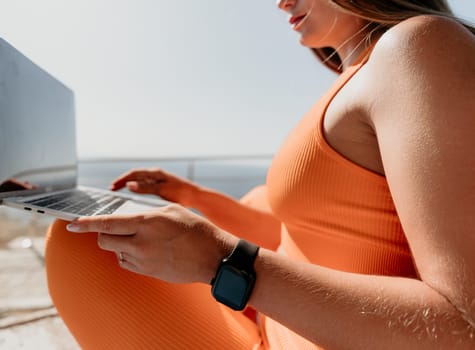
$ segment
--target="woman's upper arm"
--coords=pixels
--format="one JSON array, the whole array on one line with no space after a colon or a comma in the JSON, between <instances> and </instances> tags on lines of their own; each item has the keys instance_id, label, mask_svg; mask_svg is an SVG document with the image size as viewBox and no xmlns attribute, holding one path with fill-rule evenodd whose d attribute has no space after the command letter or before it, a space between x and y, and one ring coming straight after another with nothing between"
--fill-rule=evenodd
<instances>
[{"instance_id":1,"label":"woman's upper arm","mask_svg":"<svg viewBox=\"0 0 475 350\"><path fill-rule=\"evenodd\" d=\"M385 34L374 50L370 68L375 78L372 82L375 92L371 101L371 116L376 132L386 175L397 210L412 251L422 280L449 300L463 315L465 319L475 326L475 58L475 37L462 27L449 20L435 17L420 17L409 20Z\"/></svg>"}]
</instances>

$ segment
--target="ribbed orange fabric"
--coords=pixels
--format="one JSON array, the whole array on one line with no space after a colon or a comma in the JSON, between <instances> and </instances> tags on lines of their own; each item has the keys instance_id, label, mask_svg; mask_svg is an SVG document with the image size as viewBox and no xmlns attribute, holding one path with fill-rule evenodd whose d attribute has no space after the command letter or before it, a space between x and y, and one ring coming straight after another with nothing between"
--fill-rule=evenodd
<instances>
[{"instance_id":1,"label":"ribbed orange fabric","mask_svg":"<svg viewBox=\"0 0 475 350\"><path fill-rule=\"evenodd\" d=\"M183 285L168 284L159 280L129 272L119 267L115 254L101 250L97 245L97 233L75 234L66 231L65 222L57 220L51 227L47 236L46 253L46 266L49 292L60 315L82 349L89 350L195 349L248 349L257 350L262 348L261 339L257 325L241 313L233 311L216 302L212 297L209 286L197 284Z\"/></svg>"},{"instance_id":2,"label":"ribbed orange fabric","mask_svg":"<svg viewBox=\"0 0 475 350\"><path fill-rule=\"evenodd\" d=\"M410 251L393 202L385 177L368 170L350 161L337 152L326 142L323 131L323 122L325 113L332 99L363 65L367 60L367 54L362 60L345 71L317 104L312 108L291 133L274 159L269 170L267 180L268 199L273 212L283 223L281 242L281 251L290 257L339 270L358 273L397 276L417 277ZM271 349L318 349L276 322L266 318L265 330Z\"/></svg>"}]
</instances>

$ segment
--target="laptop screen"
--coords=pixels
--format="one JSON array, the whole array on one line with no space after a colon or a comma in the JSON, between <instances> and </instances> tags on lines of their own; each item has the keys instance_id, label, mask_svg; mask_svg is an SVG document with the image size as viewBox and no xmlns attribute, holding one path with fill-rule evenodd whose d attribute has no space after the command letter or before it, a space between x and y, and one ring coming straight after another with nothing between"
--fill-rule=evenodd
<instances>
[{"instance_id":1,"label":"laptop screen","mask_svg":"<svg viewBox=\"0 0 475 350\"><path fill-rule=\"evenodd\" d=\"M73 187L76 185L77 171L74 96L73 92L63 84L40 68L9 44L0 38L0 199L14 195L40 193L58 189Z\"/></svg>"}]
</instances>

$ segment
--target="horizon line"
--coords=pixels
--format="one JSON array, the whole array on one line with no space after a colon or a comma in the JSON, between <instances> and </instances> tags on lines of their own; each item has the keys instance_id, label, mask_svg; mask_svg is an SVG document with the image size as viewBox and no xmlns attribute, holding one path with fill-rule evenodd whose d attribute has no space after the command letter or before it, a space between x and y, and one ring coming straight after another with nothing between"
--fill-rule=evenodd
<instances>
[{"instance_id":1,"label":"horizon line","mask_svg":"<svg viewBox=\"0 0 475 350\"><path fill-rule=\"evenodd\" d=\"M148 157L120 157L114 156L102 157L78 157L78 162L98 163L101 162L135 162L139 161L143 162L158 161L184 161L188 162L199 161L209 161L232 160L270 160L275 156L272 154L243 154L239 155L233 154L235 155L211 155L189 156L170 156Z\"/></svg>"}]
</instances>

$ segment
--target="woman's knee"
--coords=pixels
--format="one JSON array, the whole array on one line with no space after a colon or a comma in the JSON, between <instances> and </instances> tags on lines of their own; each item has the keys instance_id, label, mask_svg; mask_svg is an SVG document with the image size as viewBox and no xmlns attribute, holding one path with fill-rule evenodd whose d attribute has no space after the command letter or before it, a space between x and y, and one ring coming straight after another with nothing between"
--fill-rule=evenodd
<instances>
[{"instance_id":1,"label":"woman's knee","mask_svg":"<svg viewBox=\"0 0 475 350\"><path fill-rule=\"evenodd\" d=\"M49 227L46 238L45 257L46 272L49 291L54 302L60 293L63 298L74 285L81 284L87 284L87 279L93 275L96 268L110 260L110 254L99 249L97 245L97 233L75 234L66 230L67 221L57 220Z\"/></svg>"},{"instance_id":2,"label":"woman's knee","mask_svg":"<svg viewBox=\"0 0 475 350\"><path fill-rule=\"evenodd\" d=\"M67 265L78 256L86 257L88 255L97 253L97 234L93 233L81 234L75 234L67 231L66 226L68 222L61 220L55 220L50 226L46 236L45 257L47 270L63 269L61 268Z\"/></svg>"},{"instance_id":3,"label":"woman's knee","mask_svg":"<svg viewBox=\"0 0 475 350\"><path fill-rule=\"evenodd\" d=\"M267 190L265 185L260 185L253 188L245 194L240 198L240 202L244 204L254 208L259 209L266 211L270 211L270 207L268 201L267 194Z\"/></svg>"}]
</instances>

